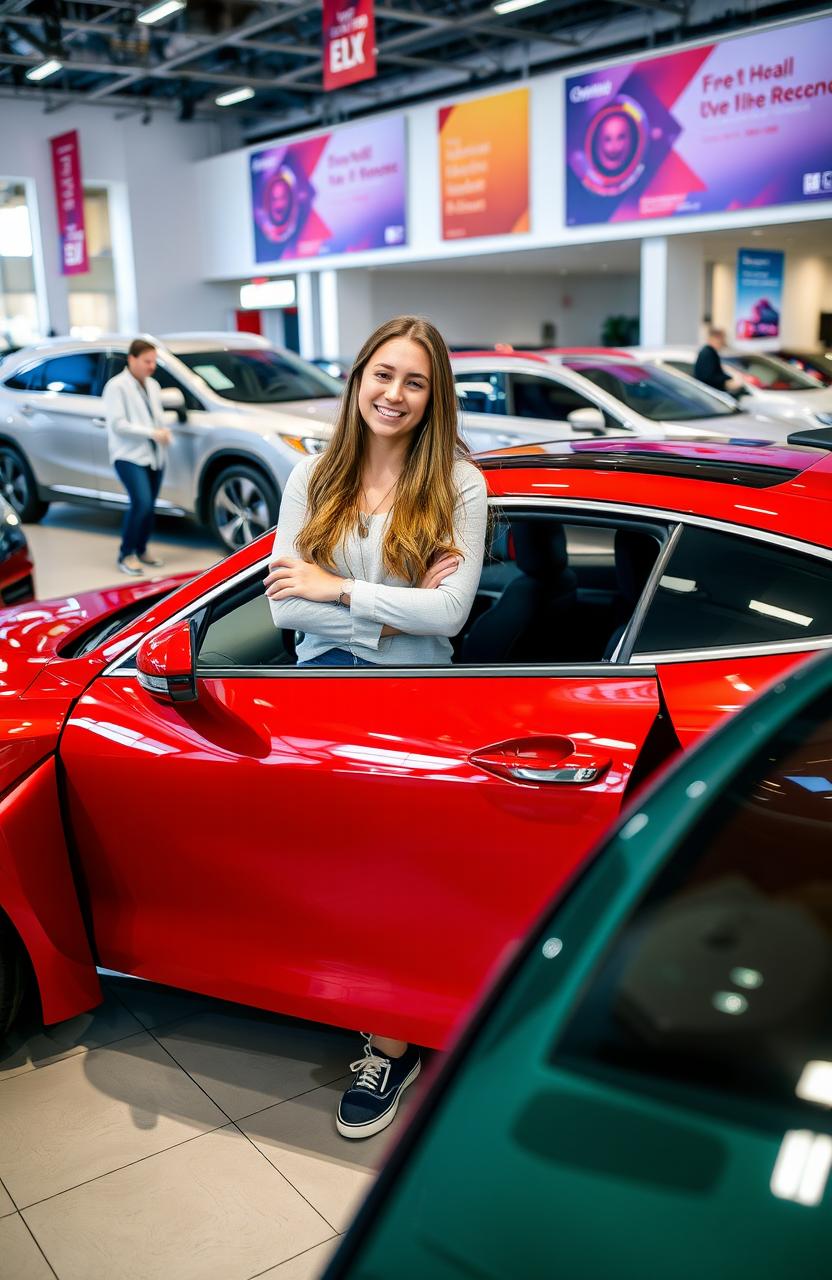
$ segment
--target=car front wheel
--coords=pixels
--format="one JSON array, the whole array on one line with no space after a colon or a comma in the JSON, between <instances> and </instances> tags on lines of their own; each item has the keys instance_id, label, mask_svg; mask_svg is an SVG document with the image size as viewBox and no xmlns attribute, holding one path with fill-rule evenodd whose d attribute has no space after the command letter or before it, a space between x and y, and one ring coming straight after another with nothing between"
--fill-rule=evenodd
<instances>
[{"instance_id":1,"label":"car front wheel","mask_svg":"<svg viewBox=\"0 0 832 1280\"><path fill-rule=\"evenodd\" d=\"M39 498L35 478L26 460L12 445L0 444L0 493L12 506L24 523L35 523L42 519L50 505Z\"/></svg>"},{"instance_id":2,"label":"car front wheel","mask_svg":"<svg viewBox=\"0 0 832 1280\"><path fill-rule=\"evenodd\" d=\"M208 511L211 528L221 543L230 551L236 550L252 541L274 526L277 520L279 505L279 496L275 485L255 467L235 462L222 470L215 478L211 486L208 505Z\"/></svg>"}]
</instances>

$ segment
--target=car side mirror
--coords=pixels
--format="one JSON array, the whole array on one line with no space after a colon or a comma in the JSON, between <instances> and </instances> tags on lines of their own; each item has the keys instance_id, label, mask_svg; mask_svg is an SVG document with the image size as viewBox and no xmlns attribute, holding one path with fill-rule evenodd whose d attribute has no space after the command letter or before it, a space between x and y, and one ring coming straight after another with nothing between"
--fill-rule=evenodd
<instances>
[{"instance_id":1,"label":"car side mirror","mask_svg":"<svg viewBox=\"0 0 832 1280\"><path fill-rule=\"evenodd\" d=\"M195 624L193 619L184 619L145 639L138 648L136 662L139 685L160 701L172 703L197 701L195 663Z\"/></svg>"},{"instance_id":2,"label":"car side mirror","mask_svg":"<svg viewBox=\"0 0 832 1280\"><path fill-rule=\"evenodd\" d=\"M587 433L595 436L607 434L606 421L602 412L594 407L582 407L569 412L566 418L574 430Z\"/></svg>"},{"instance_id":3,"label":"car side mirror","mask_svg":"<svg viewBox=\"0 0 832 1280\"><path fill-rule=\"evenodd\" d=\"M183 422L187 421L187 411L184 394L179 388L172 387L161 389L161 399L163 407L166 411L174 411L179 422Z\"/></svg>"}]
</instances>

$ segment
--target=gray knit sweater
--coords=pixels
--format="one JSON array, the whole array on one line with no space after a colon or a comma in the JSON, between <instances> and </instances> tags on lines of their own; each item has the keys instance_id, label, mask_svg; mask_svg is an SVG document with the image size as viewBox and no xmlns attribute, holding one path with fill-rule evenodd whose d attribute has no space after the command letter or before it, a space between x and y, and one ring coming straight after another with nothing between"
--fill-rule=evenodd
<instances>
[{"instance_id":1,"label":"gray knit sweater","mask_svg":"<svg viewBox=\"0 0 832 1280\"><path fill-rule=\"evenodd\" d=\"M276 626L305 632L297 651L298 661L306 661L334 648L342 648L377 665L445 664L451 661L452 650L449 638L461 631L472 606L482 570L487 513L486 485L480 471L462 459L454 464L454 476L459 494L454 514L454 541L464 554L458 568L435 589L417 589L389 575L382 563L382 545L388 514L371 516L369 537L361 539L355 529L333 555L339 577L355 579L349 609L334 603L313 603L297 597L269 603ZM302 460L294 469L283 492L272 557L298 555L295 542L306 517L308 478L317 458ZM384 625L395 628L403 634L381 638Z\"/></svg>"}]
</instances>

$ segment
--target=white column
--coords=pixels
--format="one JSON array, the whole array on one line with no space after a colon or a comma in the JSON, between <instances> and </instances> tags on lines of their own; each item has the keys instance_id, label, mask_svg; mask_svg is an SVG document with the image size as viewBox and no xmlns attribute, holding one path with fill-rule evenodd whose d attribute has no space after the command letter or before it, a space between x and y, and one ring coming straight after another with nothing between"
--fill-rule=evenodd
<instances>
[{"instance_id":1,"label":"white column","mask_svg":"<svg viewBox=\"0 0 832 1280\"><path fill-rule=\"evenodd\" d=\"M699 344L704 302L705 267L702 241L698 237L679 235L670 237L646 237L641 243L641 319L640 342L646 346L659 346L669 344Z\"/></svg>"},{"instance_id":2,"label":"white column","mask_svg":"<svg viewBox=\"0 0 832 1280\"><path fill-rule=\"evenodd\" d=\"M296 278L296 298L298 310L300 354L303 358L310 359L317 355L315 339L315 293L313 273L308 271L301 271Z\"/></svg>"},{"instance_id":3,"label":"white column","mask_svg":"<svg viewBox=\"0 0 832 1280\"><path fill-rule=\"evenodd\" d=\"M335 360L341 356L339 303L340 287L339 273L333 269L326 269L319 273L318 290L321 356Z\"/></svg>"}]
</instances>

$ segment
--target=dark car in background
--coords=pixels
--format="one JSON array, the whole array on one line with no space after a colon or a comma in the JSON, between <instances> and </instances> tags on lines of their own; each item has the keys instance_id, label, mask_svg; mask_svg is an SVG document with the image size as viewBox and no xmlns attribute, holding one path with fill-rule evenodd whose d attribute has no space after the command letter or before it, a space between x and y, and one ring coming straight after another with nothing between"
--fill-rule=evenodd
<instances>
[{"instance_id":1,"label":"dark car in background","mask_svg":"<svg viewBox=\"0 0 832 1280\"><path fill-rule=\"evenodd\" d=\"M549 909L446 1063L326 1274L327 1280L384 1276L568 1278L770 1280L828 1277L832 1227L832 832L832 653L800 667L681 761L658 786L632 804L622 822Z\"/></svg>"},{"instance_id":2,"label":"dark car in background","mask_svg":"<svg viewBox=\"0 0 832 1280\"><path fill-rule=\"evenodd\" d=\"M34 565L19 515L7 500L0 495L0 607L23 603L34 599ZM0 487L4 478L0 475Z\"/></svg>"}]
</instances>

